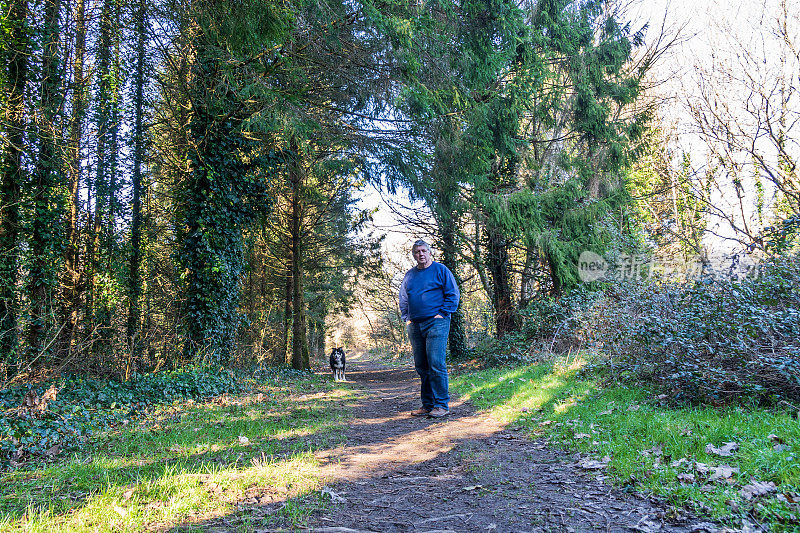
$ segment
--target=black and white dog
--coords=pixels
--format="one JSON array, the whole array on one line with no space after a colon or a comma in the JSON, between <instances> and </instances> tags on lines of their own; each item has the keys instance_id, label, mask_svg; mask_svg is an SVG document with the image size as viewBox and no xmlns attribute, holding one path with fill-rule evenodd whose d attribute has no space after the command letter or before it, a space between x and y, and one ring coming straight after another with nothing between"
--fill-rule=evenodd
<instances>
[{"instance_id":1,"label":"black and white dog","mask_svg":"<svg viewBox=\"0 0 800 533\"><path fill-rule=\"evenodd\" d=\"M335 347L330 354L330 366L332 370L334 381L346 381L345 376L345 368L346 362L344 349L340 347Z\"/></svg>"}]
</instances>

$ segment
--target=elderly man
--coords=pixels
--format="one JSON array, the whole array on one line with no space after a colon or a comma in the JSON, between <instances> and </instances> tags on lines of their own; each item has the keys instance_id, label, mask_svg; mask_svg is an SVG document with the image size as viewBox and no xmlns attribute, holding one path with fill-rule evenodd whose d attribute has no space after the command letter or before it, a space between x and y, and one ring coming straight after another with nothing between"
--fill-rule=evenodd
<instances>
[{"instance_id":1,"label":"elderly man","mask_svg":"<svg viewBox=\"0 0 800 533\"><path fill-rule=\"evenodd\" d=\"M406 273L399 292L399 305L402 319L406 322L415 362L415 367L421 379L421 392L422 408L410 412L414 416L426 416L440 418L449 414L448 374L445 359L446 349L450 325L450 317L458 308L460 293L453 275L447 267L433 260L430 247L425 241L417 240L412 247L412 254L417 264Z\"/></svg>"}]
</instances>

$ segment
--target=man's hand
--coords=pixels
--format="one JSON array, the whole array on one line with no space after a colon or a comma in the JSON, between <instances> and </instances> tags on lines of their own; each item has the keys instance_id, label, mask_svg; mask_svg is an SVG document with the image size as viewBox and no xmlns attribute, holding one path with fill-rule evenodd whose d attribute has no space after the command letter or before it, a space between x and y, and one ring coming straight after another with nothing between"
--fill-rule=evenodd
<instances>
[{"instance_id":1,"label":"man's hand","mask_svg":"<svg viewBox=\"0 0 800 533\"><path fill-rule=\"evenodd\" d=\"M412 323L412 321L411 320L407 320L407 325L411 325Z\"/></svg>"},{"instance_id":2,"label":"man's hand","mask_svg":"<svg viewBox=\"0 0 800 533\"><path fill-rule=\"evenodd\" d=\"M439 314L438 314L433 318L445 318Z\"/></svg>"}]
</instances>

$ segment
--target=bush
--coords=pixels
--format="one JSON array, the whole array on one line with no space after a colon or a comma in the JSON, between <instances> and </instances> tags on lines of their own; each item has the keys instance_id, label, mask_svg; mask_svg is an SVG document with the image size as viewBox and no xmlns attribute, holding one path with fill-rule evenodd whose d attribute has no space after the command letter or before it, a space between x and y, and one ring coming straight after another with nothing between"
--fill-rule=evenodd
<instances>
[{"instance_id":1,"label":"bush","mask_svg":"<svg viewBox=\"0 0 800 533\"><path fill-rule=\"evenodd\" d=\"M552 351L561 352L573 346L575 340L572 334L579 326L579 318L602 296L602 292L591 292L581 286L561 298L545 297L531 301L527 307L520 312L523 322L521 333L525 342L535 350Z\"/></svg>"},{"instance_id":2,"label":"bush","mask_svg":"<svg viewBox=\"0 0 800 533\"><path fill-rule=\"evenodd\" d=\"M797 255L777 259L762 265L759 276L740 281L710 278L690 283L634 282L611 285L587 310L574 316L571 334L574 340L584 345L596 345L607 355L616 375L626 379L652 381L676 401L690 402L723 403L752 400L773 403L782 399L800 403L800 262Z\"/></svg>"}]
</instances>

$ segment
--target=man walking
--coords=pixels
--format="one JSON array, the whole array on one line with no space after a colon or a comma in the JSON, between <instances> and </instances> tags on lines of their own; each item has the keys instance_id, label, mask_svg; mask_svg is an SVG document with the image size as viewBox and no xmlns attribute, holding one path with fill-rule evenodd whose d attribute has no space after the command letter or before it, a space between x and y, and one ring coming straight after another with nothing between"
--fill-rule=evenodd
<instances>
[{"instance_id":1,"label":"man walking","mask_svg":"<svg viewBox=\"0 0 800 533\"><path fill-rule=\"evenodd\" d=\"M399 292L399 305L402 319L406 322L415 362L415 368L421 379L421 392L422 408L410 412L414 416L428 416L439 418L449 415L449 391L448 374L445 359L450 323L450 317L458 308L460 293L453 275L447 267L440 263L433 261L430 247L425 241L417 240L412 247L412 253L417 265L406 273Z\"/></svg>"}]
</instances>

